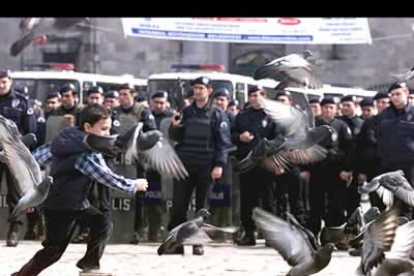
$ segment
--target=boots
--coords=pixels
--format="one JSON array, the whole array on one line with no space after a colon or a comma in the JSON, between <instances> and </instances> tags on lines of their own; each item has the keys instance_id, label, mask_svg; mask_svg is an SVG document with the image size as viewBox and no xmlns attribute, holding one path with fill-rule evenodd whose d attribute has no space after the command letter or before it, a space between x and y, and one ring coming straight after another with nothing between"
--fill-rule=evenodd
<instances>
[{"instance_id":1,"label":"boots","mask_svg":"<svg viewBox=\"0 0 414 276\"><path fill-rule=\"evenodd\" d=\"M13 223L11 224L10 225L9 230L7 234L7 240L6 245L9 247L16 247L18 244L18 233L20 226L20 224L18 223Z\"/></svg>"},{"instance_id":2,"label":"boots","mask_svg":"<svg viewBox=\"0 0 414 276\"><path fill-rule=\"evenodd\" d=\"M256 241L255 236L253 231L246 231L244 236L243 237L237 244L237 245L242 246L254 246L256 245Z\"/></svg>"}]
</instances>

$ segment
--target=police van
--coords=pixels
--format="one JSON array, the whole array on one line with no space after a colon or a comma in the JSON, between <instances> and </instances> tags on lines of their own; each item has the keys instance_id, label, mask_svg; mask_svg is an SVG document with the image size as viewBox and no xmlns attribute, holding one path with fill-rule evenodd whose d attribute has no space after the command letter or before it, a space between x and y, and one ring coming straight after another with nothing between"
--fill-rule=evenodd
<instances>
[{"instance_id":1,"label":"police van","mask_svg":"<svg viewBox=\"0 0 414 276\"><path fill-rule=\"evenodd\" d=\"M226 88L230 93L231 99L237 99L241 108L248 100L248 91L251 86L256 85L261 85L267 91L269 98L274 98L277 92L274 88L280 83L271 79L255 80L251 77L247 76L227 73L223 72L225 66L219 65L207 65L203 66L195 65L179 65L172 68L181 69L192 69L192 72L174 72L154 74L150 75L148 79L148 90L149 94L162 90L167 91L169 95L169 100L173 108L180 108L182 104L182 100L190 89L190 80L194 79L201 76L205 76L211 79L212 86L214 90L221 88ZM329 95L339 102L340 98L346 95L353 95L360 99L364 97L373 97L376 93L376 91L365 90L361 88L349 88L332 86L328 84L324 84L323 89L318 89L290 88L284 89L290 92L295 105L303 109L307 109L307 101L313 98L322 98Z\"/></svg>"},{"instance_id":2,"label":"police van","mask_svg":"<svg viewBox=\"0 0 414 276\"><path fill-rule=\"evenodd\" d=\"M128 74L117 76L75 72L72 64L62 63L64 64L48 64L50 65L48 69L43 71L12 71L10 74L13 79L15 85L28 87L30 98L44 101L48 93L58 91L63 84L72 83L76 88L80 98L80 102L83 102L84 95L84 91L88 90L90 87L98 85L102 87L104 91L113 90L117 90L120 85L125 83L129 83L135 86L138 94L145 94L147 89L147 80L142 78L136 78L133 76Z\"/></svg>"}]
</instances>

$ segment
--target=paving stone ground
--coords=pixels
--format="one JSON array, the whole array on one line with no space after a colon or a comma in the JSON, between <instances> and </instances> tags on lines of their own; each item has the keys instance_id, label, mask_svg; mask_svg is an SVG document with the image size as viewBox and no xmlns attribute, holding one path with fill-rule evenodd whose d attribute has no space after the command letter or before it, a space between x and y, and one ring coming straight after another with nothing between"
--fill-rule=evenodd
<instances>
[{"instance_id":1,"label":"paving stone ground","mask_svg":"<svg viewBox=\"0 0 414 276\"><path fill-rule=\"evenodd\" d=\"M183 256L179 255L158 256L156 252L158 244L152 243L143 243L138 245L120 244L112 244L108 245L101 261L101 271L112 273L117 276L151 275L164 276L233 276L246 275L269 276L284 276L289 271L289 266L274 249L264 247L264 240L260 240L255 247L236 247L230 243L212 244L205 246L205 256L192 256L192 247L185 247L187 253ZM36 251L42 248L39 241L21 241L17 247L13 248L5 246L5 241L0 239L0 276L7 276L16 271L34 255ZM61 259L56 263L42 272L39 276L79 276L79 269L74 265L82 257L86 249L86 244L71 244ZM352 276L360 260L356 257L350 257L347 252L334 252L332 260L328 267L316 275L325 276Z\"/></svg>"}]
</instances>

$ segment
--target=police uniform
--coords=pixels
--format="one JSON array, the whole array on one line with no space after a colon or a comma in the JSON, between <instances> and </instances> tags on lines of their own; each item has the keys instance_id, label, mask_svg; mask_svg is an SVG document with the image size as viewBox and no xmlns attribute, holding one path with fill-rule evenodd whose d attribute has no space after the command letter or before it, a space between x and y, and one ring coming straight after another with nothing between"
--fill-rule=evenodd
<instances>
[{"instance_id":1,"label":"police uniform","mask_svg":"<svg viewBox=\"0 0 414 276\"><path fill-rule=\"evenodd\" d=\"M390 102L390 106L385 109L379 114L380 124L380 136L381 138L379 144L381 163L381 171L386 172L398 170L403 170L406 177L411 186L414 186L414 133L414 106L408 103L404 109L398 109ZM397 83L390 86L389 91L403 87L407 87ZM412 207L408 208L408 210L404 210L403 214L411 219Z\"/></svg>"},{"instance_id":2,"label":"police uniform","mask_svg":"<svg viewBox=\"0 0 414 276\"><path fill-rule=\"evenodd\" d=\"M222 167L225 165L228 159L228 151L231 146L230 131L228 119L224 112L208 103L204 108L198 108L195 101L189 106L185 107L182 112L181 127L170 126L170 138L177 141L176 150L187 170L190 176L185 179L178 181L174 180L173 204L172 211L171 220L168 226L169 230L186 221L186 215L193 190L195 189L196 201L196 211L202 208L207 208L209 197L213 184L211 176L212 169L217 166ZM200 84L210 87L210 79L202 77L192 81L191 85Z\"/></svg>"},{"instance_id":3,"label":"police uniform","mask_svg":"<svg viewBox=\"0 0 414 276\"><path fill-rule=\"evenodd\" d=\"M277 207L276 211L276 215L286 220L288 219L288 211L290 211L302 225L305 225L305 211L304 202L302 196L301 189L302 181L300 177L300 170L298 166L291 165L288 170L281 174L274 177L276 190L275 192ZM292 98L290 92L282 90L276 94L275 99L278 100L282 96L287 96L292 104ZM280 133L283 135L283 132Z\"/></svg>"},{"instance_id":4,"label":"police uniform","mask_svg":"<svg viewBox=\"0 0 414 276\"><path fill-rule=\"evenodd\" d=\"M354 171L353 173L353 179L351 184L344 190L345 196L343 201L345 210L346 210L347 215L348 219L354 211L360 204L360 195L358 192L357 185L356 181L357 177ZM350 147L349 157L351 160L352 164L355 164L356 156L356 136L360 133L363 122L363 119L357 116L349 117L344 115L337 118L343 121L347 124L351 131L352 141ZM341 99L341 102L350 101L355 103L356 99L355 96L346 96Z\"/></svg>"},{"instance_id":5,"label":"police uniform","mask_svg":"<svg viewBox=\"0 0 414 276\"><path fill-rule=\"evenodd\" d=\"M46 143L51 142L56 135L63 130L68 127L70 127L67 122L63 117L65 115L70 115L74 116L74 125L79 125L79 115L83 108L83 105L79 103L77 104L75 103L71 108L66 108L62 105L57 108L49 113L46 122L46 130L45 141ZM66 92L73 91L72 93L76 93L74 85L70 83L64 85L59 89L59 93L61 94Z\"/></svg>"},{"instance_id":6,"label":"police uniform","mask_svg":"<svg viewBox=\"0 0 414 276\"><path fill-rule=\"evenodd\" d=\"M244 245L255 245L254 235L255 225L251 217L253 208L258 206L260 197L263 202L263 208L271 213L275 213L276 207L274 199L274 178L272 174L260 166L258 166L253 169L244 173L241 173L239 177L240 181L240 191L241 223L245 231L245 235L243 240L247 243ZM270 140L276 138L276 126L266 114L263 109L256 109L249 107L237 114L232 134L232 141L237 147L235 155L238 160L242 160L254 147L256 147L263 138ZM239 135L246 131L254 135L254 139L248 143L240 141ZM249 94L259 91L259 87L253 87L249 89ZM245 244L242 240L239 243Z\"/></svg>"},{"instance_id":7,"label":"police uniform","mask_svg":"<svg viewBox=\"0 0 414 276\"><path fill-rule=\"evenodd\" d=\"M17 92L11 87L11 91L6 95L0 96L0 114L16 123L20 133L23 135L30 133L36 133L36 129L37 127L33 109L27 99L21 94ZM18 186L14 184L14 180L6 164L0 164L0 182L3 178L3 174L5 174L8 193L7 194L6 201L9 207L9 212L10 214L15 207L19 197L19 193L16 188ZM7 243L10 246L17 246L17 233L22 222L20 218L17 218L12 221L8 232ZM2 71L0 74L0 78L5 78L9 77L8 71Z\"/></svg>"},{"instance_id":8,"label":"police uniform","mask_svg":"<svg viewBox=\"0 0 414 276\"><path fill-rule=\"evenodd\" d=\"M341 171L350 171L351 166L349 156L349 151L352 141L351 131L347 125L341 120L334 118L329 122L320 119L315 122L315 126L328 125L332 127L334 131L332 135L318 144L327 149L328 153L326 158L320 162L310 166L309 200L310 206L310 213L308 223L308 228L317 236L321 228L321 221L326 211L325 226L339 226L345 222L345 216L343 206L343 191L346 186L346 182L341 179L339 175ZM321 105L335 103L332 98L327 98L322 100ZM325 209L325 193L327 198L327 205Z\"/></svg>"},{"instance_id":9,"label":"police uniform","mask_svg":"<svg viewBox=\"0 0 414 276\"><path fill-rule=\"evenodd\" d=\"M156 130L156 124L154 118L149 109L138 103L134 103L130 108L123 108L121 105L114 109L117 121L119 122L119 134L122 135L126 133L139 122L143 122L143 131ZM135 236L132 242L134 243L138 243L140 238L144 234L142 232L145 224L145 213L144 206L145 192L137 192L135 195L135 213L134 226ZM125 164L122 156L118 156L115 161L115 171L119 174L133 179L140 177L144 177L144 172L141 166L133 164ZM138 232L141 232L140 236Z\"/></svg>"}]
</instances>

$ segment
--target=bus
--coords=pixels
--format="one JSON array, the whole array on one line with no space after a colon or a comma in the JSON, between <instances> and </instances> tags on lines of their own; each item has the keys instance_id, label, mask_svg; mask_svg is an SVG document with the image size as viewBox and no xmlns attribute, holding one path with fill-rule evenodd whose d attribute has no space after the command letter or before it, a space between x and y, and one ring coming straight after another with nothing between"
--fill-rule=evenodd
<instances>
[{"instance_id":1,"label":"bus","mask_svg":"<svg viewBox=\"0 0 414 276\"><path fill-rule=\"evenodd\" d=\"M143 95L147 96L147 80L142 78L136 78L132 75L127 74L118 76L75 72L70 70L47 70L45 71L11 71L10 75L13 79L14 85L22 87L24 86L28 87L29 93L29 98L38 100L42 102L45 100L48 93L58 91L62 84L71 83L76 87L79 97L79 102L84 102L85 93L91 86L101 86L104 91L114 90L118 90L119 86L125 83L129 83L133 85L137 91L139 95Z\"/></svg>"}]
</instances>

